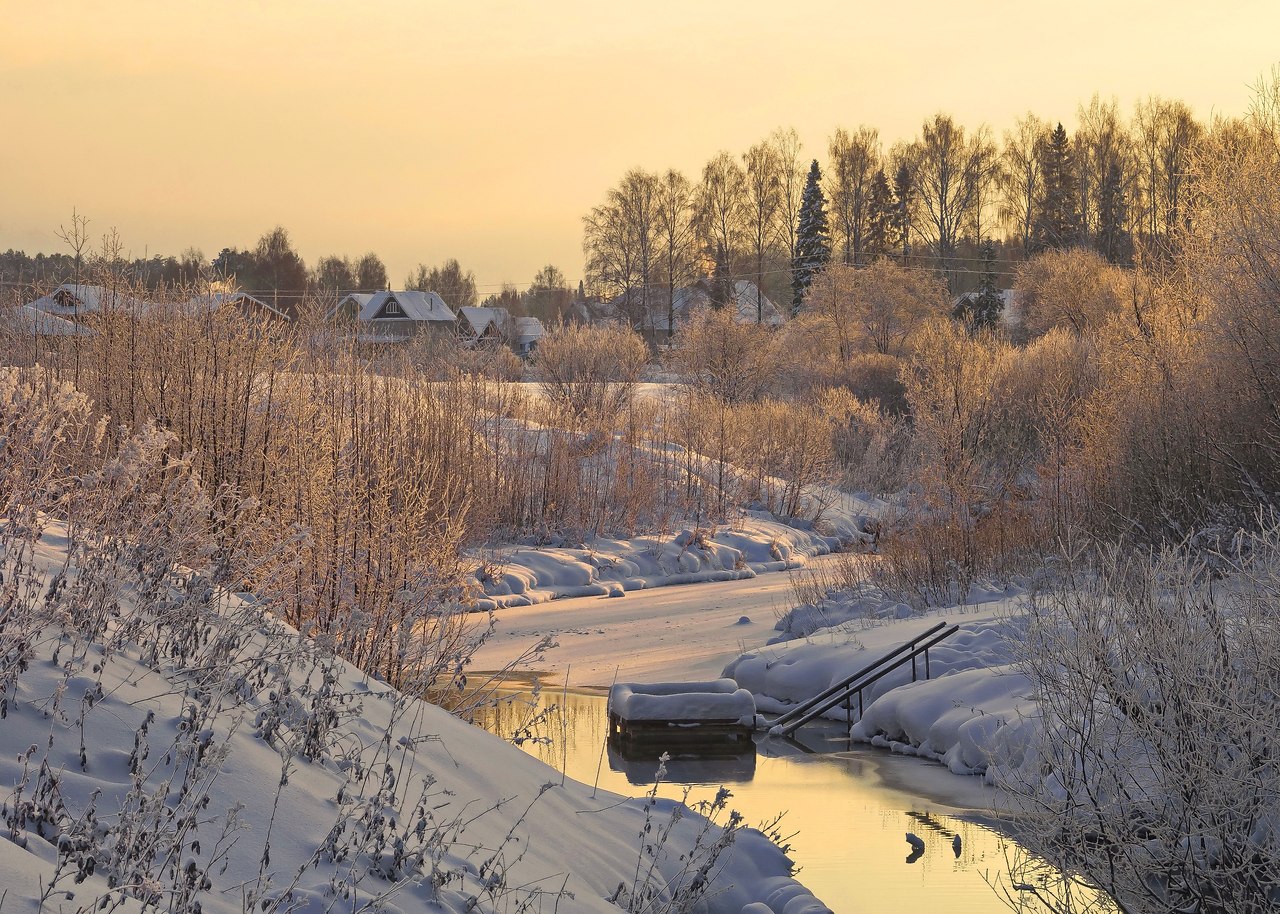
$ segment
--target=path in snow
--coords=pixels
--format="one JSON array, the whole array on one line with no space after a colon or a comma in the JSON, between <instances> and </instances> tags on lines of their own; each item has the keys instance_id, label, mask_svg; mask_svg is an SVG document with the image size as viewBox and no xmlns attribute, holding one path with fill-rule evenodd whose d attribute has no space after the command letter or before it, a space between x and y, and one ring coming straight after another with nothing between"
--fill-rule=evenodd
<instances>
[{"instance_id":1,"label":"path in snow","mask_svg":"<svg viewBox=\"0 0 1280 914\"><path fill-rule=\"evenodd\" d=\"M548 651L532 668L547 684L563 685L567 666L570 688L607 688L617 675L618 681L702 680L718 678L724 666L742 653L762 646L775 634L776 615L795 605L789 573L768 573L751 579L673 586L628 592L625 596L569 598L525 607L509 607L496 611L498 631L479 651L471 668L476 671L494 671L547 634L553 634L559 646ZM836 557L823 556L807 560L807 568L819 568ZM749 624L738 624L743 615L751 620Z\"/></svg>"}]
</instances>

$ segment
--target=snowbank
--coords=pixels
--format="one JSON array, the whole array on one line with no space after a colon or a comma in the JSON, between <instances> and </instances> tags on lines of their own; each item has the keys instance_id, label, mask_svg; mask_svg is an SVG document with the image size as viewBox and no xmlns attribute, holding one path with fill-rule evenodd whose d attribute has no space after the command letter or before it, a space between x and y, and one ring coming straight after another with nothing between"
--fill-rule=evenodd
<instances>
[{"instance_id":1,"label":"snowbank","mask_svg":"<svg viewBox=\"0 0 1280 914\"><path fill-rule=\"evenodd\" d=\"M623 800L569 780L502 740L367 677L239 600L213 607L191 631L201 663L173 663L172 654L150 655L148 642L165 634L157 627L108 650L51 624L35 636L30 663L0 667L5 719L0 724L0 784L5 828L0 833L0 876L5 914L48 908L93 910L106 897L145 896L156 909L238 913L247 905L259 911L459 912L517 909L616 913L608 898L634 879L648 821L678 816L667 850L655 867L665 880L677 877L694 847L701 818L669 801ZM824 910L790 877L790 861L760 833L746 829L712 869L716 884L707 910L735 914L757 902L781 914L780 893L808 897L810 909ZM62 564L64 539L48 537L36 556L46 573ZM112 626L115 631L139 612L126 601ZM237 618L234 630L219 630L220 619ZM139 910L136 900L126 900L122 910Z\"/></svg>"},{"instance_id":2,"label":"snowbank","mask_svg":"<svg viewBox=\"0 0 1280 914\"><path fill-rule=\"evenodd\" d=\"M479 610L528 605L566 597L589 596L620 596L629 591L660 586L751 578L757 574L801 568L807 559L856 544L869 545L872 537L863 531L876 506L855 496L843 495L821 530L799 521L785 523L764 512L749 511L735 524L717 526L713 531L684 530L672 537L642 536L627 540L597 539L588 545L556 547L531 545L505 547L496 551L474 574L478 591L476 606Z\"/></svg>"},{"instance_id":3,"label":"snowbank","mask_svg":"<svg viewBox=\"0 0 1280 914\"><path fill-rule=\"evenodd\" d=\"M924 680L924 658L917 659L917 678L914 682L910 662L877 681L864 692L864 716L852 726L851 738L898 751L938 760L958 774L988 773L991 781L996 770L1021 763L1027 722L1035 716L1035 705L1028 697L1030 680L1014 666L1014 646L1021 630L1016 613L1020 595L970 608L954 607L925 615L879 622L862 616L814 631L808 636L743 654L726 667L723 673L754 694L761 711L782 712L858 671L900 644L914 638L943 618L960 626L959 631L929 651L930 679ZM836 707L825 716L844 721L844 707Z\"/></svg>"}]
</instances>

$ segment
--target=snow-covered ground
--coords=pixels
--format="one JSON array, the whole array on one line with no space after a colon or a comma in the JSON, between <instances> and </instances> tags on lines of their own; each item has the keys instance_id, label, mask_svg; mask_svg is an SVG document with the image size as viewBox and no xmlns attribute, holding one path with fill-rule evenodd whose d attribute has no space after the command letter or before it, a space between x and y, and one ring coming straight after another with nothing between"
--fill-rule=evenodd
<instances>
[{"instance_id":1,"label":"snow-covered ground","mask_svg":"<svg viewBox=\"0 0 1280 914\"><path fill-rule=\"evenodd\" d=\"M143 896L158 909L213 912L444 911L497 910L618 911L607 899L649 867L644 835L673 819L676 803L623 800L569 780L503 741L324 656L314 645L238 600L209 609L190 629L191 654L178 664L169 653L148 657L149 639L192 620L179 615L109 649L51 621L34 635L29 663L9 664L0 729L0 797L5 815L0 838L0 905L6 913L48 910L87 911L128 894L122 910L136 911ZM712 869L717 882L707 910L755 914L826 910L789 877L790 863L762 834L745 830ZM678 816L655 870L664 882L686 873L702 819L687 812ZM66 539L45 538L36 557L46 571L61 564ZM107 631L108 641L138 612L127 600ZM1 639L6 650L26 650L24 644Z\"/></svg>"},{"instance_id":2,"label":"snow-covered ground","mask_svg":"<svg viewBox=\"0 0 1280 914\"><path fill-rule=\"evenodd\" d=\"M622 596L625 592L670 585L738 580L763 573L798 569L808 560L846 547L870 545L871 536L865 532L869 520L883 510L883 503L868 497L835 492L818 528L796 521L785 523L762 511L747 511L735 522L704 530L684 529L669 537L642 536L626 540L599 538L588 544L560 547L536 545L500 547L488 555L476 573L476 582L483 595L476 598L477 609L527 605L569 597L594 596Z\"/></svg>"},{"instance_id":3,"label":"snow-covered ground","mask_svg":"<svg viewBox=\"0 0 1280 914\"><path fill-rule=\"evenodd\" d=\"M780 621L779 628L796 628L804 635L745 652L726 666L723 673L754 694L763 712L782 712L839 682L941 621L957 624L960 630L929 650L930 679L924 679L924 658L917 660L915 680L911 663L904 664L868 687L863 696L864 716L852 725L852 739L943 762L955 774L985 774L993 781L1000 768L1021 763L1027 723L1035 718L1035 704L1028 696L1031 684L1015 663L1015 646L1020 635L1019 608L1024 595L1015 591L1010 594L976 593L974 602L918 614L900 613L900 604L858 593L828 601L820 610L810 607ZM841 721L847 712L839 705L825 714Z\"/></svg>"}]
</instances>

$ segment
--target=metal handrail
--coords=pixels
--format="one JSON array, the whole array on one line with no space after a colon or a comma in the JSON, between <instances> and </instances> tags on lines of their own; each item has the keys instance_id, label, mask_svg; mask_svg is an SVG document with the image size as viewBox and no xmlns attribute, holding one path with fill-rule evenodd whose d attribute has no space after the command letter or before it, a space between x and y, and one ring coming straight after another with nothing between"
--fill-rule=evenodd
<instances>
[{"instance_id":1,"label":"metal handrail","mask_svg":"<svg viewBox=\"0 0 1280 914\"><path fill-rule=\"evenodd\" d=\"M862 691L886 675L909 662L913 663L913 681L915 677L915 658L923 653L926 659L926 678L929 678L928 661L928 650L959 630L959 625L952 625L924 643L914 647L908 654L885 666L863 680L849 683L847 688L841 694L831 694L824 700L820 699L817 703L810 701L810 709L800 717L789 722L779 731L781 735L789 736L797 729L844 701L847 709L851 711L851 701L853 694L857 693L859 700L859 718L862 716ZM872 666L873 670L895 654L901 653L901 649L881 658L880 662ZM901 647L916 645L926 635L922 636Z\"/></svg>"},{"instance_id":2,"label":"metal handrail","mask_svg":"<svg viewBox=\"0 0 1280 914\"><path fill-rule=\"evenodd\" d=\"M859 679L875 670L883 664L897 655L912 648L920 641L936 633L946 627L946 621L939 623L899 646L870 664L785 712L773 721L772 725L782 724L806 712L813 706L831 696L844 690Z\"/></svg>"}]
</instances>

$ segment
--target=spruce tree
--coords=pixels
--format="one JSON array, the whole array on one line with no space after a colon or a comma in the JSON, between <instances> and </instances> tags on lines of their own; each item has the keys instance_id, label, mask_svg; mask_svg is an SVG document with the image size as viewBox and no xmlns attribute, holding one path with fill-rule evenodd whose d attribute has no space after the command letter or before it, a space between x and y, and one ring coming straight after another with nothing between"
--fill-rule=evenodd
<instances>
[{"instance_id":1,"label":"spruce tree","mask_svg":"<svg viewBox=\"0 0 1280 914\"><path fill-rule=\"evenodd\" d=\"M992 241L986 240L981 247L982 273L978 293L961 296L954 312L956 318L967 322L974 330L994 327L998 321L1004 305L997 283L996 253Z\"/></svg>"},{"instance_id":2,"label":"spruce tree","mask_svg":"<svg viewBox=\"0 0 1280 914\"><path fill-rule=\"evenodd\" d=\"M897 209L893 191L884 170L880 168L872 178L868 199L869 218L865 249L873 256L888 255L897 245L895 229Z\"/></svg>"},{"instance_id":3,"label":"spruce tree","mask_svg":"<svg viewBox=\"0 0 1280 914\"><path fill-rule=\"evenodd\" d=\"M896 171L894 179L894 195L896 210L893 229L901 252L904 267L910 254L911 216L911 205L914 192L914 175L908 163L902 162Z\"/></svg>"},{"instance_id":4,"label":"spruce tree","mask_svg":"<svg viewBox=\"0 0 1280 914\"><path fill-rule=\"evenodd\" d=\"M1079 215L1076 197L1077 178L1074 160L1068 136L1063 125L1059 123L1047 142L1041 144L1037 152L1043 177L1043 189L1037 208L1033 229L1033 246L1038 251L1068 247L1077 242L1079 237Z\"/></svg>"},{"instance_id":5,"label":"spruce tree","mask_svg":"<svg viewBox=\"0 0 1280 914\"><path fill-rule=\"evenodd\" d=\"M1132 239L1127 228L1128 210L1123 174L1118 163L1113 160L1107 168L1098 189L1097 205L1098 227L1097 246L1100 254L1113 264L1128 263L1132 257Z\"/></svg>"},{"instance_id":6,"label":"spruce tree","mask_svg":"<svg viewBox=\"0 0 1280 914\"><path fill-rule=\"evenodd\" d=\"M793 283L793 311L797 313L814 278L830 260L830 238L826 210L826 199L821 186L822 178L820 167L816 159L811 164L802 195L798 221L797 242L797 253L792 265Z\"/></svg>"}]
</instances>

